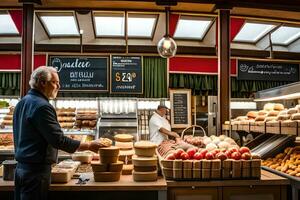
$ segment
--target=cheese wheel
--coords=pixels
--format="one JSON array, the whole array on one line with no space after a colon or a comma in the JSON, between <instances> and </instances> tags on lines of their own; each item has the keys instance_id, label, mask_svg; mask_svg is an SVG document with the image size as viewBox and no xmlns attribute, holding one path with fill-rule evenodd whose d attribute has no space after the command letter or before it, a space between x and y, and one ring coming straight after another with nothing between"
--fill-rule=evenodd
<instances>
[{"instance_id":1,"label":"cheese wheel","mask_svg":"<svg viewBox=\"0 0 300 200\"><path fill-rule=\"evenodd\" d=\"M114 146L109 146L111 147L100 148L99 151L100 157L102 156L107 157L111 156L112 157L119 156L119 152L120 150L119 148Z\"/></svg>"},{"instance_id":2,"label":"cheese wheel","mask_svg":"<svg viewBox=\"0 0 300 200\"><path fill-rule=\"evenodd\" d=\"M132 159L133 165L138 166L157 166L157 156L149 157L142 157L134 155L133 155Z\"/></svg>"},{"instance_id":3,"label":"cheese wheel","mask_svg":"<svg viewBox=\"0 0 300 200\"><path fill-rule=\"evenodd\" d=\"M136 142L134 145L135 154L139 156L146 156L151 157L155 154L156 144L153 143L149 141L138 141L140 142Z\"/></svg>"},{"instance_id":4,"label":"cheese wheel","mask_svg":"<svg viewBox=\"0 0 300 200\"><path fill-rule=\"evenodd\" d=\"M110 182L119 181L120 179L121 173L119 172L94 172L94 181L97 182Z\"/></svg>"},{"instance_id":5,"label":"cheese wheel","mask_svg":"<svg viewBox=\"0 0 300 200\"><path fill-rule=\"evenodd\" d=\"M131 175L133 170L133 165L131 164L129 165L123 165L122 174L123 175Z\"/></svg>"},{"instance_id":6,"label":"cheese wheel","mask_svg":"<svg viewBox=\"0 0 300 200\"><path fill-rule=\"evenodd\" d=\"M149 172L139 172L133 171L133 177L134 181L157 181L157 171Z\"/></svg>"}]
</instances>

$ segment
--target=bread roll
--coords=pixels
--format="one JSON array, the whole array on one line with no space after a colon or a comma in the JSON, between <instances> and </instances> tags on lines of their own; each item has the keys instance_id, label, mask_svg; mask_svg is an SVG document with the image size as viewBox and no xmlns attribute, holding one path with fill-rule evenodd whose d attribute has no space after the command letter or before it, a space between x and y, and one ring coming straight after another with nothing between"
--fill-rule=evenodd
<instances>
[{"instance_id":1,"label":"bread roll","mask_svg":"<svg viewBox=\"0 0 300 200\"><path fill-rule=\"evenodd\" d=\"M264 115L260 115L256 117L255 120L256 121L264 121L266 117Z\"/></svg>"},{"instance_id":2,"label":"bread roll","mask_svg":"<svg viewBox=\"0 0 300 200\"><path fill-rule=\"evenodd\" d=\"M274 105L274 110L278 110L279 111L284 110L284 108L283 104L277 103Z\"/></svg>"},{"instance_id":3,"label":"bread roll","mask_svg":"<svg viewBox=\"0 0 300 200\"><path fill-rule=\"evenodd\" d=\"M280 111L271 110L273 111L269 111L269 114L268 112L267 117L274 117L278 116L279 112Z\"/></svg>"},{"instance_id":4,"label":"bread roll","mask_svg":"<svg viewBox=\"0 0 300 200\"><path fill-rule=\"evenodd\" d=\"M298 109L294 108L289 109L287 110L287 114L294 114L298 112Z\"/></svg>"},{"instance_id":5,"label":"bread roll","mask_svg":"<svg viewBox=\"0 0 300 200\"><path fill-rule=\"evenodd\" d=\"M261 109L258 113L258 115L267 115L268 113L268 111L262 110Z\"/></svg>"},{"instance_id":6,"label":"bread roll","mask_svg":"<svg viewBox=\"0 0 300 200\"><path fill-rule=\"evenodd\" d=\"M296 114L292 114L291 117L292 120L300 120L300 113L294 113Z\"/></svg>"},{"instance_id":7,"label":"bread roll","mask_svg":"<svg viewBox=\"0 0 300 200\"><path fill-rule=\"evenodd\" d=\"M264 121L266 122L273 121L274 121L278 118L273 116L271 117L266 117Z\"/></svg>"},{"instance_id":8,"label":"bread roll","mask_svg":"<svg viewBox=\"0 0 300 200\"><path fill-rule=\"evenodd\" d=\"M247 117L250 119L254 119L258 116L258 112L256 111L250 111L247 113Z\"/></svg>"},{"instance_id":9,"label":"bread roll","mask_svg":"<svg viewBox=\"0 0 300 200\"><path fill-rule=\"evenodd\" d=\"M267 103L266 105L265 103L263 110L268 111L270 111L274 109L275 104L273 103Z\"/></svg>"},{"instance_id":10,"label":"bread roll","mask_svg":"<svg viewBox=\"0 0 300 200\"><path fill-rule=\"evenodd\" d=\"M278 115L286 115L288 110L286 109L281 111L280 111Z\"/></svg>"},{"instance_id":11,"label":"bread roll","mask_svg":"<svg viewBox=\"0 0 300 200\"><path fill-rule=\"evenodd\" d=\"M278 121L281 121L290 119L290 115L288 114L284 115L278 115L277 118Z\"/></svg>"}]
</instances>

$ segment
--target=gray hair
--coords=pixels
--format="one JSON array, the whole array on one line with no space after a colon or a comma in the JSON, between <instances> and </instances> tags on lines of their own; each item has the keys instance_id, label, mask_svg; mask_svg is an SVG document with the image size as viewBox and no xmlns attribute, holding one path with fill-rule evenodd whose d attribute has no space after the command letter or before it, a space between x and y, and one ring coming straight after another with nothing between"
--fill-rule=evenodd
<instances>
[{"instance_id":1,"label":"gray hair","mask_svg":"<svg viewBox=\"0 0 300 200\"><path fill-rule=\"evenodd\" d=\"M46 81L50 81L52 77L52 74L50 73L57 73L57 72L56 68L52 67L42 66L40 66L32 72L31 77L29 83L30 87L36 89L40 87L41 82Z\"/></svg>"}]
</instances>

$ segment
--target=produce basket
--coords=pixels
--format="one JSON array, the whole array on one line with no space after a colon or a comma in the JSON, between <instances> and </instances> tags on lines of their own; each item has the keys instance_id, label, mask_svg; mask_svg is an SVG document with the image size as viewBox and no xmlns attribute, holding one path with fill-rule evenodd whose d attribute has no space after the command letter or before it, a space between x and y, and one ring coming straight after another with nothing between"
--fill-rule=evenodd
<instances>
[{"instance_id":1,"label":"produce basket","mask_svg":"<svg viewBox=\"0 0 300 200\"><path fill-rule=\"evenodd\" d=\"M194 137L195 136L195 132L196 128L198 128L203 132L203 136L207 136L206 132L202 126L197 125L193 125L191 126L190 126L184 129L181 133L181 138L184 139L185 132L190 129L192 129L192 136Z\"/></svg>"}]
</instances>

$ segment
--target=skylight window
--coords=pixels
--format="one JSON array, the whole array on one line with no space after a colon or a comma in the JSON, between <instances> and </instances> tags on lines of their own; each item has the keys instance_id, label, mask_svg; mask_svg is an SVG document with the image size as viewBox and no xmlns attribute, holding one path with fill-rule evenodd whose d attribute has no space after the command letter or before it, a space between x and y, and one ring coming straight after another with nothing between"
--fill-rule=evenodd
<instances>
[{"instance_id":1,"label":"skylight window","mask_svg":"<svg viewBox=\"0 0 300 200\"><path fill-rule=\"evenodd\" d=\"M62 16L48 14L46 15L41 15L40 18L46 29L50 37L51 36L79 36L79 33L77 23L75 18L73 15L69 16L60 15Z\"/></svg>"},{"instance_id":2,"label":"skylight window","mask_svg":"<svg viewBox=\"0 0 300 200\"><path fill-rule=\"evenodd\" d=\"M178 22L177 27L174 34L174 38L190 39L194 39L201 40L203 39L206 33L210 27L212 23L212 19L204 19L194 18L194 19L190 17L191 18L180 18Z\"/></svg>"},{"instance_id":3,"label":"skylight window","mask_svg":"<svg viewBox=\"0 0 300 200\"><path fill-rule=\"evenodd\" d=\"M15 35L19 34L19 33L16 26L11 17L7 12L3 12L5 13L0 13L0 34L5 35Z\"/></svg>"},{"instance_id":4,"label":"skylight window","mask_svg":"<svg viewBox=\"0 0 300 200\"><path fill-rule=\"evenodd\" d=\"M123 14L115 15L100 15L96 14L94 17L95 26L96 36L101 37L101 36L106 37L110 36L117 37L124 37L125 28L124 20L124 16Z\"/></svg>"},{"instance_id":5,"label":"skylight window","mask_svg":"<svg viewBox=\"0 0 300 200\"><path fill-rule=\"evenodd\" d=\"M281 26L271 34L271 39L273 44L285 45L289 45L290 43L294 41L300 37L300 29L299 27L295 27Z\"/></svg>"},{"instance_id":6,"label":"skylight window","mask_svg":"<svg viewBox=\"0 0 300 200\"><path fill-rule=\"evenodd\" d=\"M255 43L261 38L264 36L274 28L277 26L271 24L253 23L246 22L240 31L235 37L233 41L238 42L244 42Z\"/></svg>"},{"instance_id":7,"label":"skylight window","mask_svg":"<svg viewBox=\"0 0 300 200\"><path fill-rule=\"evenodd\" d=\"M129 16L128 19L128 36L131 37L141 37L152 38L153 32L154 34L155 25L157 18L158 17L153 15L145 16L147 15L141 16Z\"/></svg>"}]
</instances>

